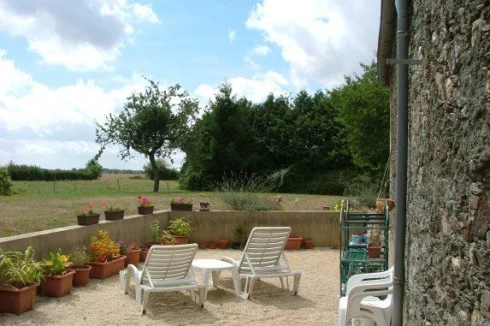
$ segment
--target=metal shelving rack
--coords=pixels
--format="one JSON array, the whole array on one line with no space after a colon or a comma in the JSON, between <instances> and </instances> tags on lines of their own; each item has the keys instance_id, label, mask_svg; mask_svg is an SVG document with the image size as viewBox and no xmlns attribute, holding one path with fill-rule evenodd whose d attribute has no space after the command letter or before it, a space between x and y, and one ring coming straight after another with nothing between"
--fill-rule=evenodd
<instances>
[{"instance_id":1,"label":"metal shelving rack","mask_svg":"<svg viewBox=\"0 0 490 326\"><path fill-rule=\"evenodd\" d=\"M348 279L351 275L361 273L369 273L383 271L388 269L388 258L389 248L388 243L389 217L388 208L385 202L384 214L372 213L351 212L349 209L349 202L347 199L345 209L341 208L339 220L340 246L340 296L345 296L345 287ZM351 236L356 233L360 232L362 238L362 232L379 229L382 247L380 258L369 258L367 251L367 241L359 243L351 241Z\"/></svg>"}]
</instances>

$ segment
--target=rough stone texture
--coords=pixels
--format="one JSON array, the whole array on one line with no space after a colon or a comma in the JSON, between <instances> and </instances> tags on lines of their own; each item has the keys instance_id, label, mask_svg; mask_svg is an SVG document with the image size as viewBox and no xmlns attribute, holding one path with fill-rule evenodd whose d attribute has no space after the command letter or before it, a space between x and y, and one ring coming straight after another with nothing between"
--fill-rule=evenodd
<instances>
[{"instance_id":1,"label":"rough stone texture","mask_svg":"<svg viewBox=\"0 0 490 326\"><path fill-rule=\"evenodd\" d=\"M410 57L423 59L422 65L410 67L410 123L407 224L407 272L404 321L408 325L490 325L490 209L490 1L478 0L414 0L411 5L410 38Z\"/></svg>"}]
</instances>

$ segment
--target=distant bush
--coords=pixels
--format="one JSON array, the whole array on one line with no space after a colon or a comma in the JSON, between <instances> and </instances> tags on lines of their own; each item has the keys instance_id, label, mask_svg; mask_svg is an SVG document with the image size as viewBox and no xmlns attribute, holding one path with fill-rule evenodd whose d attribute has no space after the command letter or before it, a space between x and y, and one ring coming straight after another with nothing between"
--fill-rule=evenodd
<instances>
[{"instance_id":1,"label":"distant bush","mask_svg":"<svg viewBox=\"0 0 490 326\"><path fill-rule=\"evenodd\" d=\"M216 191L217 196L221 198L226 203L230 205L232 209L243 211L258 211L277 210L281 209L280 203L272 202L260 197L258 193L270 192L272 187L268 182L267 179L261 178L255 175L235 174L233 173L229 176L225 175L220 183L217 184Z\"/></svg>"},{"instance_id":2,"label":"distant bush","mask_svg":"<svg viewBox=\"0 0 490 326\"><path fill-rule=\"evenodd\" d=\"M11 162L5 166L12 180L17 181L41 181L64 180L93 180L98 178L99 176L91 173L84 169L78 169L66 170L56 169L52 170L48 169L44 169L37 166L20 164L22 165Z\"/></svg>"},{"instance_id":3,"label":"distant bush","mask_svg":"<svg viewBox=\"0 0 490 326\"><path fill-rule=\"evenodd\" d=\"M348 196L355 197L359 199L360 205L369 207L370 208L376 208L376 200L378 197L377 189L377 185L376 185L362 177L352 182L347 186L344 194Z\"/></svg>"},{"instance_id":4,"label":"distant bush","mask_svg":"<svg viewBox=\"0 0 490 326\"><path fill-rule=\"evenodd\" d=\"M12 194L13 183L12 182L11 177L10 177L6 168L0 168L0 195L5 196L11 196Z\"/></svg>"},{"instance_id":5,"label":"distant bush","mask_svg":"<svg viewBox=\"0 0 490 326\"><path fill-rule=\"evenodd\" d=\"M175 169L173 169L168 167L166 162L162 159L157 159L156 162L157 167L159 171L159 180L178 180L179 178L179 172ZM152 180L154 179L154 175L153 170L150 163L147 163L143 168L145 174L148 178Z\"/></svg>"}]
</instances>

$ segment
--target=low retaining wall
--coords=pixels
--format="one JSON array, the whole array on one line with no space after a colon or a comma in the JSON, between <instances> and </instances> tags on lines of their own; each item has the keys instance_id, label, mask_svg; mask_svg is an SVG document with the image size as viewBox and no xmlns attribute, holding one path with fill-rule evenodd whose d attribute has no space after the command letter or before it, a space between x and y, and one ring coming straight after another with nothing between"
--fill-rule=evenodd
<instances>
[{"instance_id":1,"label":"low retaining wall","mask_svg":"<svg viewBox=\"0 0 490 326\"><path fill-rule=\"evenodd\" d=\"M161 211L151 215L139 216L125 216L123 220L111 221L101 220L99 224L87 226L72 226L47 230L10 237L0 238L0 249L5 251L16 250L23 250L29 246L33 246L38 256L60 248L67 253L84 246L88 249L91 237L96 235L99 229L107 230L115 241L122 240L126 242L133 242L139 245L143 245L150 240L149 222L156 218L160 221L161 228L167 228L169 220L184 216L191 222L193 229L190 238L192 242L215 240L222 238L233 240L233 228L242 224L248 232L255 226L289 226L293 229L291 234L313 239L314 245L320 247L337 247L339 243L339 236L338 213L317 211L285 212L280 211L268 212L211 211L207 212L191 211Z\"/></svg>"}]
</instances>

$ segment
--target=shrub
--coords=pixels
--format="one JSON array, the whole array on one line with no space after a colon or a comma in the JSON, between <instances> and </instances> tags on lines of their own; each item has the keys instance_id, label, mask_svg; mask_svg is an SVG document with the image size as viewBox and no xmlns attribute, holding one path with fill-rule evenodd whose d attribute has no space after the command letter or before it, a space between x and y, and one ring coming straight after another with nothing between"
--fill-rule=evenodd
<instances>
[{"instance_id":1,"label":"shrub","mask_svg":"<svg viewBox=\"0 0 490 326\"><path fill-rule=\"evenodd\" d=\"M35 283L39 283L43 278L43 264L34 259L34 252L33 248L29 246L24 253L17 251L2 252L0 249L0 285L20 288Z\"/></svg>"},{"instance_id":2,"label":"shrub","mask_svg":"<svg viewBox=\"0 0 490 326\"><path fill-rule=\"evenodd\" d=\"M93 261L100 262L105 262L114 258L119 257L119 247L110 237L108 232L104 230L99 230L97 236L92 237L91 244L92 257Z\"/></svg>"},{"instance_id":3,"label":"shrub","mask_svg":"<svg viewBox=\"0 0 490 326\"><path fill-rule=\"evenodd\" d=\"M5 168L0 168L0 195L5 196L11 196L12 192L13 184L7 169Z\"/></svg>"},{"instance_id":4,"label":"shrub","mask_svg":"<svg viewBox=\"0 0 490 326\"><path fill-rule=\"evenodd\" d=\"M354 182L348 185L345 192L345 195L356 197L360 200L360 205L369 207L370 208L376 208L376 199L378 198L377 189L376 185L369 182L365 182L359 181L361 182Z\"/></svg>"},{"instance_id":5,"label":"shrub","mask_svg":"<svg viewBox=\"0 0 490 326\"><path fill-rule=\"evenodd\" d=\"M157 167L159 171L159 180L178 180L179 176L179 172L175 169L168 167L166 162L162 159L157 159L156 162ZM145 165L144 165L143 169L145 174L149 179L153 180L154 178L154 173L150 163L149 163Z\"/></svg>"},{"instance_id":6,"label":"shrub","mask_svg":"<svg viewBox=\"0 0 490 326\"><path fill-rule=\"evenodd\" d=\"M174 235L185 236L189 235L191 233L192 229L189 222L183 217L180 217L170 222L170 233Z\"/></svg>"},{"instance_id":7,"label":"shrub","mask_svg":"<svg viewBox=\"0 0 490 326\"><path fill-rule=\"evenodd\" d=\"M61 250L55 253L50 252L47 256L43 258L44 273L48 275L62 275L65 271L66 268L72 265L72 262L69 261L70 256L64 255Z\"/></svg>"},{"instance_id":8,"label":"shrub","mask_svg":"<svg viewBox=\"0 0 490 326\"><path fill-rule=\"evenodd\" d=\"M85 248L78 248L78 249L74 251L70 257L70 261L72 262L72 266L75 267L82 267L86 266L90 258Z\"/></svg>"},{"instance_id":9,"label":"shrub","mask_svg":"<svg viewBox=\"0 0 490 326\"><path fill-rule=\"evenodd\" d=\"M216 189L217 196L221 198L226 203L230 205L232 209L243 211L258 211L275 210L280 209L280 205L276 202L271 202L259 196L258 193L269 192L272 187L267 180L254 174L249 175L243 174L234 174L233 172L229 178L226 174L223 178L222 182L218 183Z\"/></svg>"}]
</instances>

